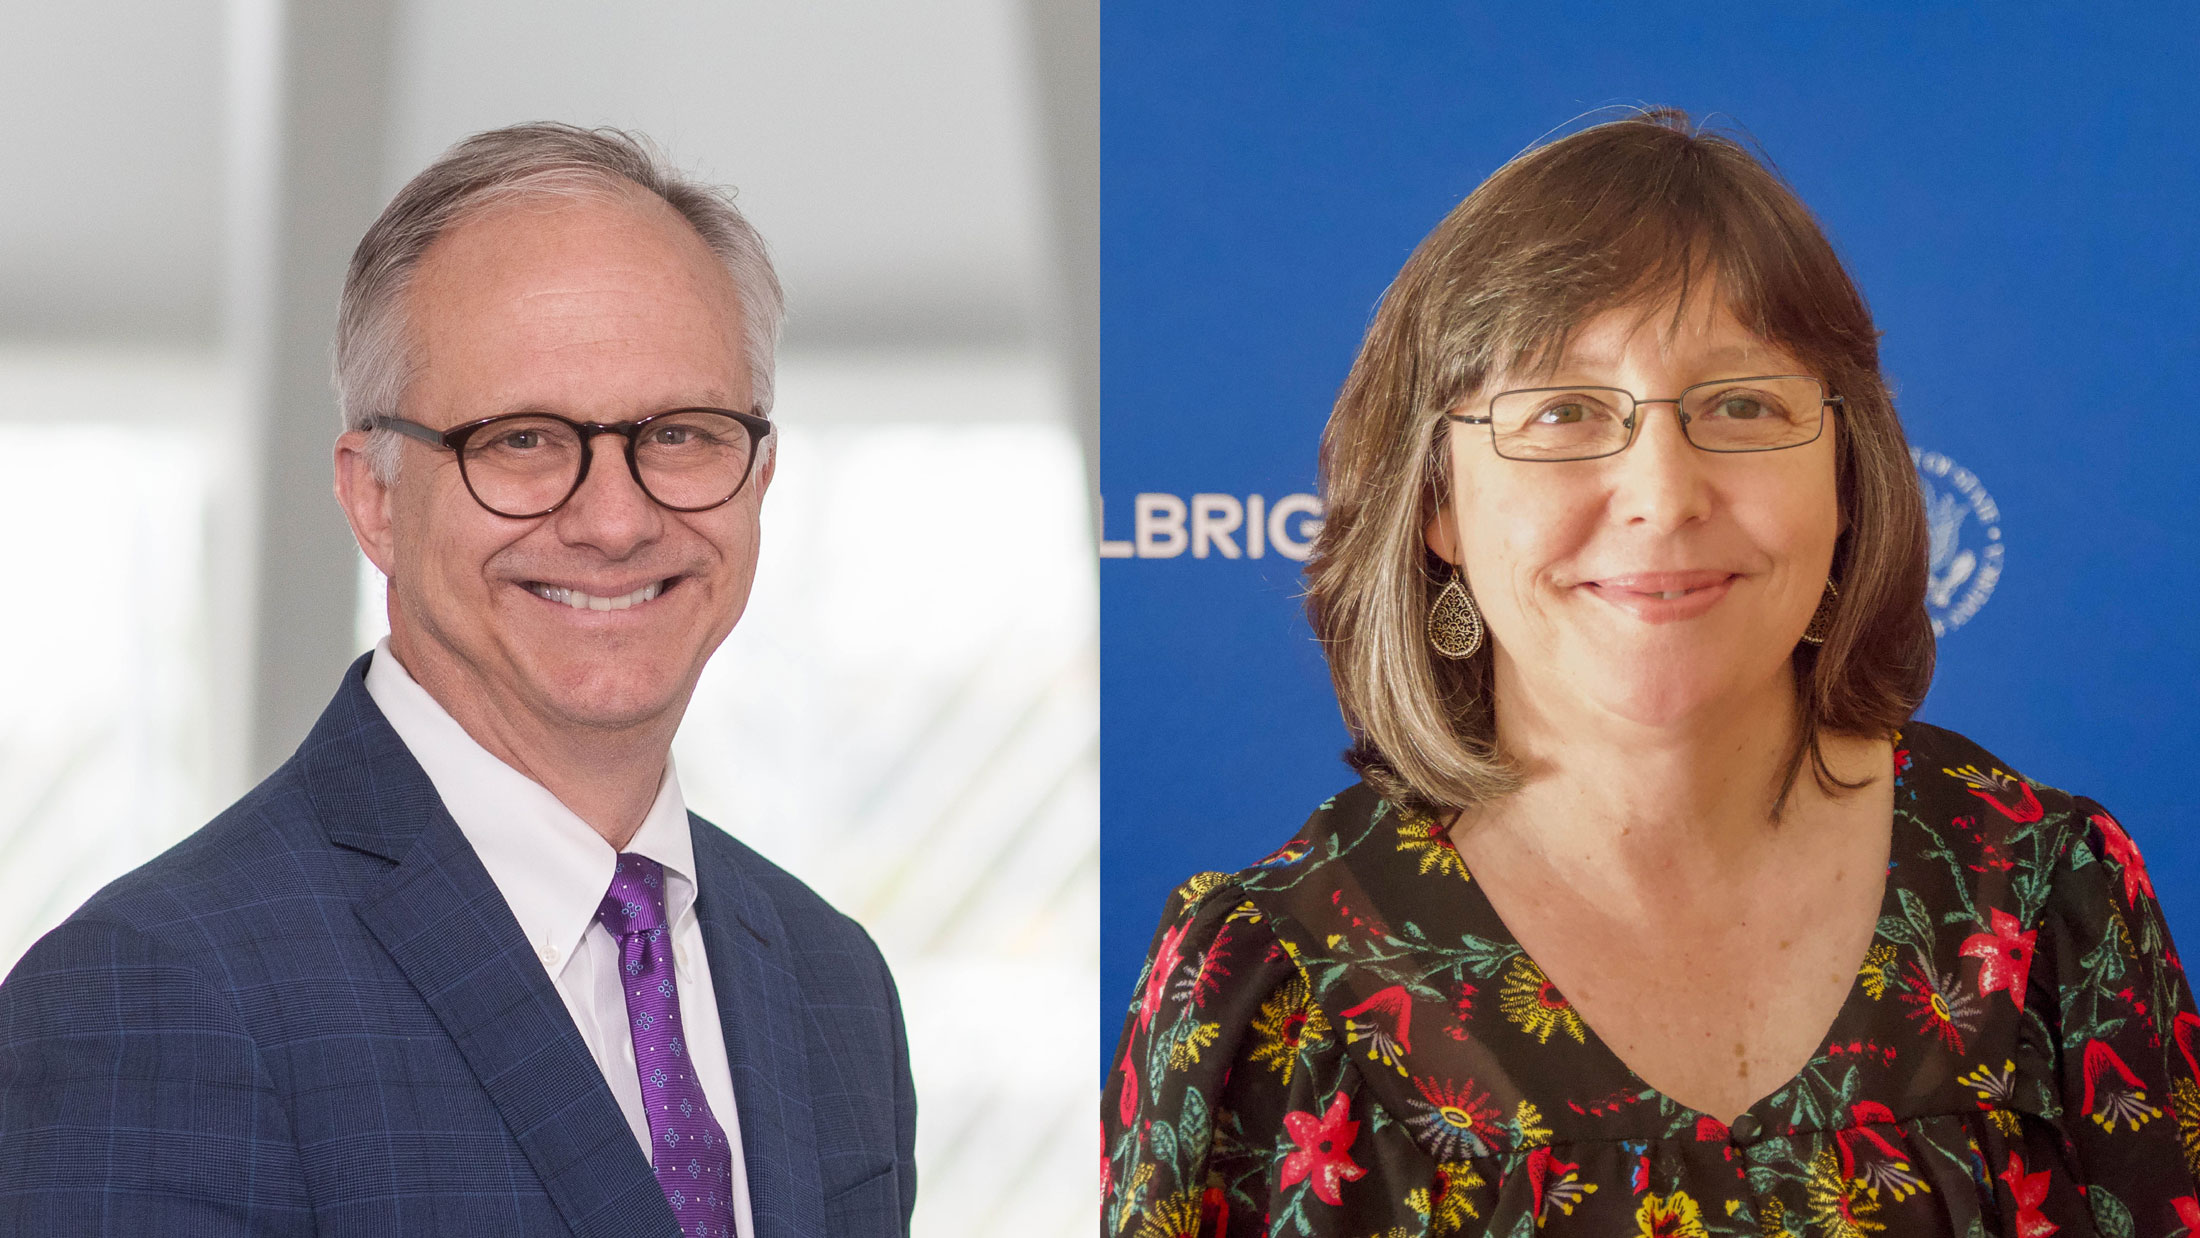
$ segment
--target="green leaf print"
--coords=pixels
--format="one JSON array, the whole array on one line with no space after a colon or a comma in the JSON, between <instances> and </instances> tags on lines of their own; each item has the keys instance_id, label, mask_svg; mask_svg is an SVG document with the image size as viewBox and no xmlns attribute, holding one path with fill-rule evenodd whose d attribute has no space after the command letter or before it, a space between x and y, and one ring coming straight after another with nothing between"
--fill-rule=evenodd
<instances>
[{"instance_id":1,"label":"green leaf print","mask_svg":"<svg viewBox=\"0 0 2200 1238\"><path fill-rule=\"evenodd\" d=\"M1187 1148L1202 1149L1209 1147L1212 1131L1211 1119L1204 1095L1197 1089L1187 1089L1184 1098L1184 1112L1179 1122L1178 1137L1181 1144Z\"/></svg>"},{"instance_id":2,"label":"green leaf print","mask_svg":"<svg viewBox=\"0 0 2200 1238\"><path fill-rule=\"evenodd\" d=\"M2095 1184L2086 1193L2100 1233L2105 1238L2132 1238L2134 1231L2134 1221L2128 1208L2105 1187Z\"/></svg>"}]
</instances>

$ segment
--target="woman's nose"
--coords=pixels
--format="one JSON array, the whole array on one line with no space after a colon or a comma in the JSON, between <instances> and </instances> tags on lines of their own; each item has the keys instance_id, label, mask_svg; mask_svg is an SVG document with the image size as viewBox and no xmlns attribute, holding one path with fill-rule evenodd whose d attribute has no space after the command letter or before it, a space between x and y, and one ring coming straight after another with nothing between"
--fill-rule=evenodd
<instances>
[{"instance_id":1,"label":"woman's nose","mask_svg":"<svg viewBox=\"0 0 2200 1238\"><path fill-rule=\"evenodd\" d=\"M1708 509L1709 489L1703 470L1704 454L1686 438L1682 411L1677 401L1638 401L1634 439L1627 449L1614 458L1613 501L1617 514L1630 523L1641 522L1662 528L1677 528L1704 515Z\"/></svg>"}]
</instances>

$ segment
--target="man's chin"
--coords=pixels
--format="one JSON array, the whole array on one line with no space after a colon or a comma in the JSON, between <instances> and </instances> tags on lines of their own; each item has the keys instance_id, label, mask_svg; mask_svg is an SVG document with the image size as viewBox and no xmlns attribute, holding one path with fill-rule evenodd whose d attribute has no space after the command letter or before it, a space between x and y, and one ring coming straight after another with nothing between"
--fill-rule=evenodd
<instances>
[{"instance_id":1,"label":"man's chin","mask_svg":"<svg viewBox=\"0 0 2200 1238\"><path fill-rule=\"evenodd\" d=\"M657 669L608 668L599 665L577 667L539 679L536 697L544 714L565 726L603 731L622 731L650 725L670 716L676 720L689 694L686 682Z\"/></svg>"}]
</instances>

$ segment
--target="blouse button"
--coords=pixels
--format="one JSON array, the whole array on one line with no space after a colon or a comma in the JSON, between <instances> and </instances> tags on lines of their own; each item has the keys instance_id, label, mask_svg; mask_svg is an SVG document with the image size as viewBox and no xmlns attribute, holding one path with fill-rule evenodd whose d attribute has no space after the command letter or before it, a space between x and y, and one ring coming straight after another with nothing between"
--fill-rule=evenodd
<instances>
[{"instance_id":1,"label":"blouse button","mask_svg":"<svg viewBox=\"0 0 2200 1238\"><path fill-rule=\"evenodd\" d=\"M1761 1133L1761 1123L1754 1115L1745 1113L1736 1119L1729 1128L1731 1141L1738 1143L1747 1143L1755 1140Z\"/></svg>"}]
</instances>

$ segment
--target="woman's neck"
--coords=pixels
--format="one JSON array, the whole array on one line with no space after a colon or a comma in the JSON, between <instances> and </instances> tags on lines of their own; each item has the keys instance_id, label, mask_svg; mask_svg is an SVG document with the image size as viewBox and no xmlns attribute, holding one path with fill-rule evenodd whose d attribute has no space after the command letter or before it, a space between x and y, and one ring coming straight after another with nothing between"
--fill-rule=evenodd
<instances>
[{"instance_id":1,"label":"woman's neck","mask_svg":"<svg viewBox=\"0 0 2200 1238\"><path fill-rule=\"evenodd\" d=\"M1459 830L1495 833L1487 842L1531 851L1550 873L1569 872L1624 899L1679 880L1698 887L1728 887L1761 871L1783 826L1808 819L1825 800L1806 760L1777 817L1773 813L1798 733L1798 697L1792 677L1784 673L1750 691L1702 703L1678 716L1647 722L1618 715L1562 690L1538 691L1500 663L1497 686L1497 746L1525 775L1523 788L1503 801L1463 815ZM1826 738L1835 769L1855 777L1869 742Z\"/></svg>"}]
</instances>

